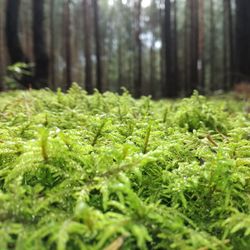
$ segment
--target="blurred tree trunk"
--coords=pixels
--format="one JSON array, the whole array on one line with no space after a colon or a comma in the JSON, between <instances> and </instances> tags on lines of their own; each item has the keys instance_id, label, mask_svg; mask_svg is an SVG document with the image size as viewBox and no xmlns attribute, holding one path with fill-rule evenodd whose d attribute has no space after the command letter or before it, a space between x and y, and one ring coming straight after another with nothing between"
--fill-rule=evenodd
<instances>
[{"instance_id":1,"label":"blurred tree trunk","mask_svg":"<svg viewBox=\"0 0 250 250\"><path fill-rule=\"evenodd\" d=\"M165 40L163 41L165 44L165 68L165 74L166 74L164 86L164 91L163 96L166 97L172 97L172 93L174 92L174 87L171 80L171 55L172 51L171 30L171 1L169 0L165 0L165 9L164 24L164 28L165 34L164 36Z\"/></svg>"},{"instance_id":2,"label":"blurred tree trunk","mask_svg":"<svg viewBox=\"0 0 250 250\"><path fill-rule=\"evenodd\" d=\"M209 61L210 65L210 90L214 91L216 89L214 80L215 68L215 64L214 60L215 56L214 52L215 50L215 25L214 8L214 0L210 0L210 43L210 51L209 49L210 59Z\"/></svg>"},{"instance_id":3,"label":"blurred tree trunk","mask_svg":"<svg viewBox=\"0 0 250 250\"><path fill-rule=\"evenodd\" d=\"M198 16L199 14L199 31L198 36L199 34L198 49L198 60L197 64L198 72L198 79L199 89L203 95L205 92L205 88L206 88L205 84L204 73L205 65L204 56L204 52L205 34L204 30L205 28L205 22L204 17L205 19L204 4L204 0L199 0L199 8L198 12L199 10Z\"/></svg>"},{"instance_id":4,"label":"blurred tree trunk","mask_svg":"<svg viewBox=\"0 0 250 250\"><path fill-rule=\"evenodd\" d=\"M54 0L50 0L50 63L49 72L50 80L49 80L51 88L52 88L54 91L56 87L55 76L55 36L54 38L55 32L55 24L54 20L55 10Z\"/></svg>"},{"instance_id":5,"label":"blurred tree trunk","mask_svg":"<svg viewBox=\"0 0 250 250\"><path fill-rule=\"evenodd\" d=\"M171 80L173 87L170 98L171 97L177 97L179 92L179 88L178 65L178 38L177 29L178 31L177 22L177 0L173 0L175 1L172 1L173 11L172 19L171 38L172 46L171 51L172 49L171 60Z\"/></svg>"},{"instance_id":6,"label":"blurred tree trunk","mask_svg":"<svg viewBox=\"0 0 250 250\"><path fill-rule=\"evenodd\" d=\"M2 91L4 87L3 83L5 71L5 63L4 58L5 60L4 53L4 40L3 42L4 29L3 25L4 19L3 21L4 14L3 1L1 1L0 4L0 91Z\"/></svg>"},{"instance_id":7,"label":"blurred tree trunk","mask_svg":"<svg viewBox=\"0 0 250 250\"><path fill-rule=\"evenodd\" d=\"M33 49L32 38L32 26L31 28L32 13L31 2L28 0L24 0L21 5L23 5L23 13L21 13L20 19L24 18L23 19L23 24L19 22L20 27L22 24L23 26L23 31L24 35L23 38L23 43L22 43L24 47L23 50L25 54L29 59L31 62L33 59L33 54L32 47Z\"/></svg>"},{"instance_id":8,"label":"blurred tree trunk","mask_svg":"<svg viewBox=\"0 0 250 250\"><path fill-rule=\"evenodd\" d=\"M49 61L46 49L45 33L44 16L44 5L45 1L43 0L33 0L33 47L35 63L34 81L35 87L40 88L47 87L48 85L49 63Z\"/></svg>"},{"instance_id":9,"label":"blurred tree trunk","mask_svg":"<svg viewBox=\"0 0 250 250\"><path fill-rule=\"evenodd\" d=\"M231 0L225 0L223 1L224 19L224 28L223 26L224 32L224 37L223 56L224 75L223 80L223 89L226 91L230 89L232 83L233 59L232 61L233 55L233 50L232 43L233 39L232 34L232 21L231 4Z\"/></svg>"},{"instance_id":10,"label":"blurred tree trunk","mask_svg":"<svg viewBox=\"0 0 250 250\"><path fill-rule=\"evenodd\" d=\"M199 81L198 77L198 73L197 69L199 57L198 58L199 45L198 41L199 37L198 30L199 30L198 25L198 0L190 0L190 18L191 18L190 22L191 27L190 42L190 75L191 79L190 81L191 87L191 91L192 91L198 88L198 81Z\"/></svg>"},{"instance_id":11,"label":"blurred tree trunk","mask_svg":"<svg viewBox=\"0 0 250 250\"><path fill-rule=\"evenodd\" d=\"M142 95L142 44L140 36L141 34L141 23L140 25L141 19L141 4L142 0L136 0L135 3L134 9L135 11L135 56L136 60L135 61L136 63L135 68L134 83L135 97L138 98Z\"/></svg>"},{"instance_id":12,"label":"blurred tree trunk","mask_svg":"<svg viewBox=\"0 0 250 250\"><path fill-rule=\"evenodd\" d=\"M102 79L103 81L102 70L102 61L101 42L100 27L99 14L99 5L98 0L93 0L94 19L95 35L96 56L96 66L97 82L96 86L99 91L102 92L103 92L103 84Z\"/></svg>"},{"instance_id":13,"label":"blurred tree trunk","mask_svg":"<svg viewBox=\"0 0 250 250\"><path fill-rule=\"evenodd\" d=\"M234 81L234 77L233 74L235 70L234 55L234 36L233 31L234 29L232 13L232 5L231 0L225 0L227 5L228 11L228 19L229 37L229 58L230 62L229 65L229 83L231 88L232 86Z\"/></svg>"},{"instance_id":14,"label":"blurred tree trunk","mask_svg":"<svg viewBox=\"0 0 250 250\"><path fill-rule=\"evenodd\" d=\"M190 28L190 17L189 19L190 13L190 1L186 1L185 12L185 46L184 50L185 56L185 70L184 74L185 80L185 88L184 86L185 92L184 90L185 95L186 95L190 94L191 90L191 86L190 79L191 81L190 74L190 48L189 43L190 45L190 39L189 39L191 31Z\"/></svg>"},{"instance_id":15,"label":"blurred tree trunk","mask_svg":"<svg viewBox=\"0 0 250 250\"><path fill-rule=\"evenodd\" d=\"M118 91L120 92L121 89L120 89L123 85L124 84L123 81L123 55L122 40L122 36L120 32L118 31L119 32L118 37L118 45L117 54L118 58L117 56L118 66Z\"/></svg>"},{"instance_id":16,"label":"blurred tree trunk","mask_svg":"<svg viewBox=\"0 0 250 250\"><path fill-rule=\"evenodd\" d=\"M169 0L165 0L165 15L164 19L165 41L165 63L166 71L165 69L166 75L164 93L164 97L168 97L172 98L177 97L178 93L177 72L177 17L177 8L176 1L172 2L173 6L173 15L171 15L171 1ZM173 16L173 18L170 17Z\"/></svg>"},{"instance_id":17,"label":"blurred tree trunk","mask_svg":"<svg viewBox=\"0 0 250 250\"><path fill-rule=\"evenodd\" d=\"M161 43L162 45L160 51L160 75L161 89L161 93L160 97L166 97L166 71L165 60L166 42L165 43L166 39L165 22L165 10L161 9L159 11L160 26L161 38Z\"/></svg>"},{"instance_id":18,"label":"blurred tree trunk","mask_svg":"<svg viewBox=\"0 0 250 250\"><path fill-rule=\"evenodd\" d=\"M84 43L85 63L85 85L86 91L90 94L94 93L93 92L93 87L92 68L92 61L91 54L92 56L91 47L91 41L90 22L90 4L89 0L83 0L83 6L84 14L83 12L84 24Z\"/></svg>"},{"instance_id":19,"label":"blurred tree trunk","mask_svg":"<svg viewBox=\"0 0 250 250\"><path fill-rule=\"evenodd\" d=\"M250 1L248 0L236 0L236 64L237 76L236 80L239 81L250 81L250 45L249 47L250 41Z\"/></svg>"},{"instance_id":20,"label":"blurred tree trunk","mask_svg":"<svg viewBox=\"0 0 250 250\"><path fill-rule=\"evenodd\" d=\"M28 58L25 56L23 52L18 34L18 30L19 14L20 0L12 0L10 1L8 0L6 4L6 38L7 46L10 58L11 64L14 64L18 62L29 62Z\"/></svg>"},{"instance_id":21,"label":"blurred tree trunk","mask_svg":"<svg viewBox=\"0 0 250 250\"><path fill-rule=\"evenodd\" d=\"M6 14L5 25L6 43L9 56L11 65L20 62L30 63L28 59L23 52L20 41L18 33L19 11L20 4L20 0L13 0L9 1L9 0L6 3ZM26 88L30 87L32 83L32 77L30 76L25 76L23 75L21 79L19 79L20 84Z\"/></svg>"},{"instance_id":22,"label":"blurred tree trunk","mask_svg":"<svg viewBox=\"0 0 250 250\"><path fill-rule=\"evenodd\" d=\"M64 43L65 48L65 52L66 72L66 86L65 84L66 89L68 89L70 88L72 84L72 80L71 55L71 15L70 6L71 0L66 0L64 3L64 39L65 45Z\"/></svg>"}]
</instances>

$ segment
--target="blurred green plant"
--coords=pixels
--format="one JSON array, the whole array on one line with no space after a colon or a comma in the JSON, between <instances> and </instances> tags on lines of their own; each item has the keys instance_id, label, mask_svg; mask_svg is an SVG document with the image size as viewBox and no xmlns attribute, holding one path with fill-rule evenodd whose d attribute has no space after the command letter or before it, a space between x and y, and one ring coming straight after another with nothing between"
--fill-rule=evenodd
<instances>
[{"instance_id":1,"label":"blurred green plant","mask_svg":"<svg viewBox=\"0 0 250 250\"><path fill-rule=\"evenodd\" d=\"M7 67L7 74L4 78L4 85L5 85L7 89L11 90L20 89L20 81L21 81L23 77L28 77L32 75L31 69L33 68L32 64L22 63L24 62L20 62L16 63Z\"/></svg>"}]
</instances>

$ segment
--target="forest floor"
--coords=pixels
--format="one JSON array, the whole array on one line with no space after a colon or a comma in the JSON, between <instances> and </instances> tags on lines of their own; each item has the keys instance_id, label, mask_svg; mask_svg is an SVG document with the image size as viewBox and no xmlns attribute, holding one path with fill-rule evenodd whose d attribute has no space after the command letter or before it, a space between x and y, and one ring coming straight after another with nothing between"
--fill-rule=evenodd
<instances>
[{"instance_id":1,"label":"forest floor","mask_svg":"<svg viewBox=\"0 0 250 250\"><path fill-rule=\"evenodd\" d=\"M36 250L41 249L75 250L80 249L104 249L109 250L128 249L169 249L192 250L226 249L249 250L250 240L250 117L244 110L244 102L235 100L230 96L222 98L206 98L195 93L192 97L174 101L153 101L146 97L136 100L125 91L121 96L111 93L88 95L75 84L67 94L45 90L24 92L20 91L0 94L0 249Z\"/></svg>"}]
</instances>

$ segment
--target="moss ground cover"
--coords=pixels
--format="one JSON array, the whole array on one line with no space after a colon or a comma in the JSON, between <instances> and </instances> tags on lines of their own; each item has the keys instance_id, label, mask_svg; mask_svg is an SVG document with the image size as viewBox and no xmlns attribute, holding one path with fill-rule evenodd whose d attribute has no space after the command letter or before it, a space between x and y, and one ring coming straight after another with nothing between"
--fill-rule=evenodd
<instances>
[{"instance_id":1,"label":"moss ground cover","mask_svg":"<svg viewBox=\"0 0 250 250\"><path fill-rule=\"evenodd\" d=\"M249 115L243 111L244 103L228 98L222 99L207 99L195 93L192 97L173 102L163 101L154 102L145 97L135 101L126 91L121 96L111 93L88 95L75 84L66 95L59 91L55 93L46 90L23 92L14 92L1 94L0 110L0 249L35 249L56 249L60 250L97 249L113 250L122 249L178 249L182 250L237 249L250 249L250 146Z\"/></svg>"}]
</instances>

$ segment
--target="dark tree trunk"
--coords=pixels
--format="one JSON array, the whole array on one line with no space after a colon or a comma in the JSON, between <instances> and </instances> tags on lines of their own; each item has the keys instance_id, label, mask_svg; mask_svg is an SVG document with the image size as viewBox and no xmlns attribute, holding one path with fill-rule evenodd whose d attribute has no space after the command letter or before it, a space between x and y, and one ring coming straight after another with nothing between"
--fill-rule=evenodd
<instances>
[{"instance_id":1,"label":"dark tree trunk","mask_svg":"<svg viewBox=\"0 0 250 250\"><path fill-rule=\"evenodd\" d=\"M48 85L49 62L49 61L46 49L45 35L44 18L44 5L45 1L43 0L33 0L33 45L35 64L34 81L35 87L40 88L49 86Z\"/></svg>"},{"instance_id":2,"label":"dark tree trunk","mask_svg":"<svg viewBox=\"0 0 250 250\"><path fill-rule=\"evenodd\" d=\"M66 86L66 90L70 88L72 84L72 78L71 59L71 22L70 3L71 2L70 0L66 0L64 4L64 30L65 54L66 70L65 68L66 78L66 83L65 88Z\"/></svg>"},{"instance_id":3,"label":"dark tree trunk","mask_svg":"<svg viewBox=\"0 0 250 250\"><path fill-rule=\"evenodd\" d=\"M199 30L198 53L198 60L197 64L198 72L198 79L199 89L203 95L205 92L205 87L204 71L205 67L204 52L205 32L204 33L205 26L205 22L204 18L205 14L204 9L204 0L199 0L199 23L198 28L199 26Z\"/></svg>"},{"instance_id":4,"label":"dark tree trunk","mask_svg":"<svg viewBox=\"0 0 250 250\"><path fill-rule=\"evenodd\" d=\"M153 37L151 46L150 51L150 95L151 93L152 97L155 97L156 88L155 73L156 75L155 64L155 58L156 60L155 53L155 37Z\"/></svg>"},{"instance_id":5,"label":"dark tree trunk","mask_svg":"<svg viewBox=\"0 0 250 250\"><path fill-rule=\"evenodd\" d=\"M28 59L23 52L20 41L19 37L18 32L19 14L20 0L13 0L9 1L9 0L6 3L6 19L5 28L6 40L7 48L9 55L10 59L10 63L13 64L20 62L29 63ZM22 75L21 79L18 79L19 83L26 88L30 87L32 82L32 78L30 76L26 76Z\"/></svg>"},{"instance_id":6,"label":"dark tree trunk","mask_svg":"<svg viewBox=\"0 0 250 250\"><path fill-rule=\"evenodd\" d=\"M3 29L3 17L4 13L3 8L3 2L0 2L0 91L2 91L4 87L3 85L3 81L5 72L4 67L5 69L5 62L4 53L3 34L4 34Z\"/></svg>"},{"instance_id":7,"label":"dark tree trunk","mask_svg":"<svg viewBox=\"0 0 250 250\"><path fill-rule=\"evenodd\" d=\"M6 38L7 46L11 64L14 64L18 62L24 62L28 63L29 62L28 58L24 55L21 45L18 33L19 11L20 4L20 0L10 0L12 1L7 0L6 7Z\"/></svg>"},{"instance_id":8,"label":"dark tree trunk","mask_svg":"<svg viewBox=\"0 0 250 250\"><path fill-rule=\"evenodd\" d=\"M250 81L250 45L249 47L250 41L250 1L248 0L236 0L236 64L237 76L236 80L239 81Z\"/></svg>"},{"instance_id":9,"label":"dark tree trunk","mask_svg":"<svg viewBox=\"0 0 250 250\"><path fill-rule=\"evenodd\" d=\"M157 83L156 62L157 56L156 58L155 42L156 44L157 35L156 28L157 30L157 25L161 24L160 18L158 14L158 10L157 7L156 2L157 1L153 0L151 2L151 9L152 7L150 18L150 28L152 31L152 38L150 50L150 78L149 91L153 98L156 98L156 94L158 89Z\"/></svg>"},{"instance_id":10,"label":"dark tree trunk","mask_svg":"<svg viewBox=\"0 0 250 250\"><path fill-rule=\"evenodd\" d=\"M234 29L232 13L232 5L231 0L227 0L228 12L228 18L229 36L229 61L230 59L229 68L229 79L230 87L232 87L234 81L234 77L233 72L235 71L234 54L234 36L233 31Z\"/></svg>"},{"instance_id":11,"label":"dark tree trunk","mask_svg":"<svg viewBox=\"0 0 250 250\"><path fill-rule=\"evenodd\" d=\"M50 84L51 88L55 90L56 86L55 77L55 41L54 37L55 29L54 19L55 11L54 0L50 0L50 65L49 63L50 69L49 75L50 77Z\"/></svg>"},{"instance_id":12,"label":"dark tree trunk","mask_svg":"<svg viewBox=\"0 0 250 250\"><path fill-rule=\"evenodd\" d=\"M118 44L117 57L118 55L117 59L118 63L118 89L119 93L121 91L121 87L122 87L124 83L123 82L123 58L122 41L122 37L120 33L119 32Z\"/></svg>"},{"instance_id":13,"label":"dark tree trunk","mask_svg":"<svg viewBox=\"0 0 250 250\"><path fill-rule=\"evenodd\" d=\"M160 97L166 97L166 68L165 64L166 64L165 60L166 58L165 54L166 48L166 39L165 22L165 10L161 9L160 8L159 15L159 20L161 29L161 41L162 45L160 51L160 75L161 89L161 93Z\"/></svg>"},{"instance_id":14,"label":"dark tree trunk","mask_svg":"<svg viewBox=\"0 0 250 250\"><path fill-rule=\"evenodd\" d=\"M210 0L210 40L209 44L210 48L209 52L210 56L210 61L209 59L210 67L210 90L212 91L216 90L214 79L215 69L215 43L215 26L214 9L214 0Z\"/></svg>"},{"instance_id":15,"label":"dark tree trunk","mask_svg":"<svg viewBox=\"0 0 250 250\"><path fill-rule=\"evenodd\" d=\"M84 14L83 12L84 24L84 43L85 63L85 85L86 91L90 94L94 93L93 92L93 84L92 71L91 46L91 41L90 22L90 7L89 0L83 0L83 6Z\"/></svg>"},{"instance_id":16,"label":"dark tree trunk","mask_svg":"<svg viewBox=\"0 0 250 250\"><path fill-rule=\"evenodd\" d=\"M191 91L192 91L198 88L198 81L199 81L198 77L198 73L197 69L199 57L198 59L198 49L199 51L198 44L198 0L190 0L190 7L191 25L190 44L190 49L191 61L190 66L191 78L190 82L191 86Z\"/></svg>"},{"instance_id":17,"label":"dark tree trunk","mask_svg":"<svg viewBox=\"0 0 250 250\"><path fill-rule=\"evenodd\" d=\"M141 19L141 0L136 0L135 3L135 13L136 11L135 18L135 54L136 58L135 62L136 62L135 68L134 83L135 97L138 98L142 95L142 44L140 36L141 34L141 27L140 23Z\"/></svg>"},{"instance_id":18,"label":"dark tree trunk","mask_svg":"<svg viewBox=\"0 0 250 250\"><path fill-rule=\"evenodd\" d=\"M166 69L165 72L166 76L164 90L164 94L163 92L164 97L173 97L174 90L175 86L173 84L171 77L171 66L172 68L171 61L172 46L171 31L171 1L169 0L165 0L165 10L164 25L165 37L165 41L163 41L165 44L165 65Z\"/></svg>"},{"instance_id":19,"label":"dark tree trunk","mask_svg":"<svg viewBox=\"0 0 250 250\"><path fill-rule=\"evenodd\" d=\"M165 12L164 23L165 39L164 44L165 42L165 63L166 71L165 69L166 75L164 93L163 92L164 97L168 97L172 98L177 97L178 93L177 72L178 71L177 66L177 15L176 17L177 6L175 0L173 3L173 15L171 15L171 1L169 0L165 0ZM170 17L173 16L173 18Z\"/></svg>"},{"instance_id":20,"label":"dark tree trunk","mask_svg":"<svg viewBox=\"0 0 250 250\"><path fill-rule=\"evenodd\" d=\"M185 53L185 70L184 74L185 80L185 86L184 90L185 95L186 95L190 94L191 90L190 75L190 45L189 47L190 41L190 27L190 20L189 15L190 17L190 1L186 1L185 20L185 49L184 47Z\"/></svg>"},{"instance_id":21,"label":"dark tree trunk","mask_svg":"<svg viewBox=\"0 0 250 250\"><path fill-rule=\"evenodd\" d=\"M233 56L232 42L233 40L232 28L233 30L232 23L231 2L231 0L224 0L223 2L224 16L224 36L223 57L224 74L223 81L223 89L227 91L231 88L232 84L233 60L232 61Z\"/></svg>"},{"instance_id":22,"label":"dark tree trunk","mask_svg":"<svg viewBox=\"0 0 250 250\"><path fill-rule=\"evenodd\" d=\"M172 52L171 57L171 79L173 87L171 94L171 97L177 97L179 93L179 84L178 79L179 81L178 72L178 44L177 25L177 0L175 0L172 2L173 8L173 13L172 24L173 24L171 29L172 35L172 40L171 38L172 44L172 49L171 47Z\"/></svg>"},{"instance_id":23,"label":"dark tree trunk","mask_svg":"<svg viewBox=\"0 0 250 250\"><path fill-rule=\"evenodd\" d=\"M95 38L96 54L97 66L96 64L97 81L96 88L101 92L103 92L104 88L103 90L102 73L102 59L101 44L101 40L99 22L99 9L98 0L93 0L94 19L95 33Z\"/></svg>"}]
</instances>

